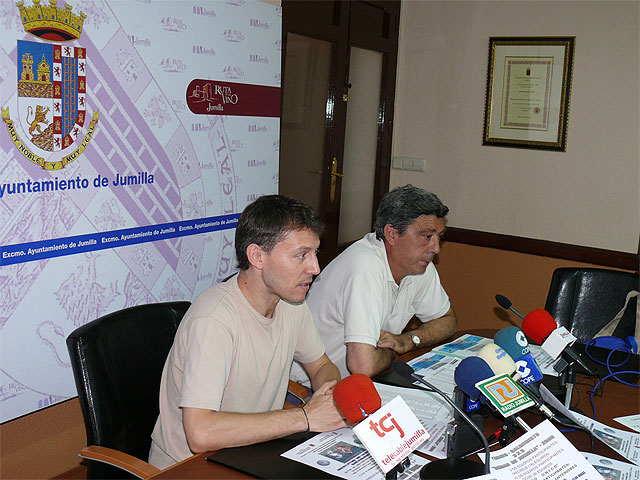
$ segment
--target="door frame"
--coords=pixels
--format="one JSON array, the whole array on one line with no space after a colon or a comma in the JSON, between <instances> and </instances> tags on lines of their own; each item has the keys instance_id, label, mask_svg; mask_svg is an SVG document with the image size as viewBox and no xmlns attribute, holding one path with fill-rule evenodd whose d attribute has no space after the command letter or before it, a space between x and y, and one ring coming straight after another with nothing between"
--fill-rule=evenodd
<instances>
[{"instance_id":1,"label":"door frame","mask_svg":"<svg viewBox=\"0 0 640 480\"><path fill-rule=\"evenodd\" d=\"M322 195L319 213L325 225L319 257L321 267L325 265L349 245L338 245L338 232L341 198L342 179L337 176L334 202L330 201L332 160L337 159L337 172L343 172L347 101L343 101L343 95L348 95L349 54L352 46L379 51L383 53L381 88L380 93L375 173L373 186L372 227L375 220L375 213L382 197L388 191L391 163L392 138L400 10L400 1L357 0L347 1L310 1L282 0L282 50L281 62L283 85L286 66L287 33L292 33L328 41L332 44L331 73L327 95L327 114L325 118L325 131L321 186Z\"/></svg>"}]
</instances>

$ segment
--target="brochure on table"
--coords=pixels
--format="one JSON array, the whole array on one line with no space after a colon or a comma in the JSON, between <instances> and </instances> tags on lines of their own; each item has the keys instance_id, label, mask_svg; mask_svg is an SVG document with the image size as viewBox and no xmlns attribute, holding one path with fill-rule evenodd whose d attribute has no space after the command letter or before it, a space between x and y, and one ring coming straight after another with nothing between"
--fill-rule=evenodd
<instances>
[{"instance_id":1,"label":"brochure on table","mask_svg":"<svg viewBox=\"0 0 640 480\"><path fill-rule=\"evenodd\" d=\"M583 480L602 480L602 476L569 441L549 420L545 420L530 431L515 440L504 448L490 453L492 473L504 471L508 472L513 480L521 480L533 478L537 480L543 480L563 478L569 479L576 478Z\"/></svg>"},{"instance_id":2,"label":"brochure on table","mask_svg":"<svg viewBox=\"0 0 640 480\"><path fill-rule=\"evenodd\" d=\"M283 457L315 467L338 477L350 480L381 480L385 478L385 474L368 452L353 431L349 428L343 428L338 430L319 434L294 448L282 454ZM415 454L409 454L410 465L398 478L402 480L418 480L420 468L430 461Z\"/></svg>"},{"instance_id":3,"label":"brochure on table","mask_svg":"<svg viewBox=\"0 0 640 480\"><path fill-rule=\"evenodd\" d=\"M578 420L578 422L590 430L596 438L610 447L624 457L637 465L640 465L640 434L624 431L611 427L580 414L572 412L574 417Z\"/></svg>"}]
</instances>

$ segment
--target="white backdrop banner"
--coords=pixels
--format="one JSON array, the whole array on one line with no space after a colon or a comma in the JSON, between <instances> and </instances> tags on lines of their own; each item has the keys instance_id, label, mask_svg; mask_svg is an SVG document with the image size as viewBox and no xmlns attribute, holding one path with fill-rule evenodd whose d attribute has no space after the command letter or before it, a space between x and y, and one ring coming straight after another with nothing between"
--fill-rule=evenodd
<instances>
[{"instance_id":1,"label":"white backdrop banner","mask_svg":"<svg viewBox=\"0 0 640 480\"><path fill-rule=\"evenodd\" d=\"M258 196L277 192L278 176L281 34L281 7L253 0L174 1L170 0L72 0L56 3L0 0L0 105L3 111L0 126L0 347L0 421L6 421L77 395L64 340L75 328L102 315L128 306L161 301L190 300L235 270L234 231L241 210Z\"/></svg>"}]
</instances>

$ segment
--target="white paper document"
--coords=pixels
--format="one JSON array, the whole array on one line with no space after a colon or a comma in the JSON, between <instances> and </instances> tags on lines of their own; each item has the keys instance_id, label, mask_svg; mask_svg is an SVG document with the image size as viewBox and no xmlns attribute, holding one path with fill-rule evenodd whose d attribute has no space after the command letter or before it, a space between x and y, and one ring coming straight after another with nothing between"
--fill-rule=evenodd
<instances>
[{"instance_id":1,"label":"white paper document","mask_svg":"<svg viewBox=\"0 0 640 480\"><path fill-rule=\"evenodd\" d=\"M512 478L509 472L504 471L473 477L467 480L512 480Z\"/></svg>"},{"instance_id":2,"label":"white paper document","mask_svg":"<svg viewBox=\"0 0 640 480\"><path fill-rule=\"evenodd\" d=\"M545 420L501 450L491 452L491 473L508 472L512 480L558 480L563 479L602 480L602 476L549 420Z\"/></svg>"},{"instance_id":3,"label":"white paper document","mask_svg":"<svg viewBox=\"0 0 640 480\"><path fill-rule=\"evenodd\" d=\"M529 346L531 354L543 375L555 376L556 378L560 374L552 367L557 363L558 359L554 359L549 355L539 346L530 344Z\"/></svg>"},{"instance_id":4,"label":"white paper document","mask_svg":"<svg viewBox=\"0 0 640 480\"><path fill-rule=\"evenodd\" d=\"M415 374L421 377L445 393L452 397L455 386L454 373L456 368L462 359L447 355L443 353L433 352L428 352L424 354L408 362L408 363L414 370ZM423 389L427 388L421 383L417 381L413 383Z\"/></svg>"},{"instance_id":5,"label":"white paper document","mask_svg":"<svg viewBox=\"0 0 640 480\"><path fill-rule=\"evenodd\" d=\"M640 414L635 415L631 415L622 417L618 417L614 418L614 420L640 433ZM639 408L640 410L640 405Z\"/></svg>"},{"instance_id":6,"label":"white paper document","mask_svg":"<svg viewBox=\"0 0 640 480\"><path fill-rule=\"evenodd\" d=\"M575 418L583 425L591 431L596 438L612 448L624 457L637 465L640 465L640 434L628 432L613 428L577 413L572 412Z\"/></svg>"},{"instance_id":7,"label":"white paper document","mask_svg":"<svg viewBox=\"0 0 640 480\"><path fill-rule=\"evenodd\" d=\"M602 475L605 480L640 480L640 467L636 466L632 464L615 460L595 454L582 452L583 455L592 466Z\"/></svg>"},{"instance_id":8,"label":"white paper document","mask_svg":"<svg viewBox=\"0 0 640 480\"><path fill-rule=\"evenodd\" d=\"M381 398L383 406L399 394L420 421L427 431L429 437L426 442L419 447L418 451L432 456L436 458L446 458L446 431L447 425L453 418L450 406L438 394L421 390L387 385L373 382Z\"/></svg>"},{"instance_id":9,"label":"white paper document","mask_svg":"<svg viewBox=\"0 0 640 480\"><path fill-rule=\"evenodd\" d=\"M418 418L423 422L436 420L442 422L447 423L453 418L452 409L449 404L436 393L418 389L399 387L373 382L381 398L383 405L389 402L396 396L400 395Z\"/></svg>"},{"instance_id":10,"label":"white paper document","mask_svg":"<svg viewBox=\"0 0 640 480\"><path fill-rule=\"evenodd\" d=\"M447 394L452 397L455 386L454 373L456 368L462 359L471 356L475 356L480 349L492 341L492 339L473 335L465 334L452 342L435 348L428 352L407 362L414 370L416 374L422 377ZM420 382L414 382L414 384L424 389L425 388Z\"/></svg>"},{"instance_id":11,"label":"white paper document","mask_svg":"<svg viewBox=\"0 0 640 480\"><path fill-rule=\"evenodd\" d=\"M386 476L350 428L343 428L338 430L319 434L299 445L281 454L284 457L319 469L341 478L352 480L383 480ZM408 468L402 473L398 475L398 480L418 480L420 468L429 461L412 453L408 458L411 462Z\"/></svg>"}]
</instances>

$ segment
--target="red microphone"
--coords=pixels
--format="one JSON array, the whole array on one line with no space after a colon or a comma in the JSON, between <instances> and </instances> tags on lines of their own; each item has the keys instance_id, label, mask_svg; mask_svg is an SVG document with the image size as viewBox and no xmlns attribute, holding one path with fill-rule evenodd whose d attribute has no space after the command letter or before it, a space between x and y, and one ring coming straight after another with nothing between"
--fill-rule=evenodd
<instances>
[{"instance_id":1,"label":"red microphone","mask_svg":"<svg viewBox=\"0 0 640 480\"><path fill-rule=\"evenodd\" d=\"M551 315L545 309L536 309L531 312L523 319L522 326L523 332L537 344L542 344L552 331L559 327Z\"/></svg>"},{"instance_id":2,"label":"red microphone","mask_svg":"<svg viewBox=\"0 0 640 480\"><path fill-rule=\"evenodd\" d=\"M522 325L523 332L536 343L540 344L545 352L555 359L562 356L565 362L559 362L554 365L554 369L561 374L567 366L577 363L585 370L592 375L596 374L585 362L583 358L571 348L576 339L565 327L559 326L550 314L543 309L535 309L524 318Z\"/></svg>"},{"instance_id":3,"label":"red microphone","mask_svg":"<svg viewBox=\"0 0 640 480\"><path fill-rule=\"evenodd\" d=\"M349 423L355 424L359 422L368 415L378 410L381 406L381 399L371 379L367 375L355 373L345 378L336 384L333 389L333 398L338 408Z\"/></svg>"}]
</instances>

